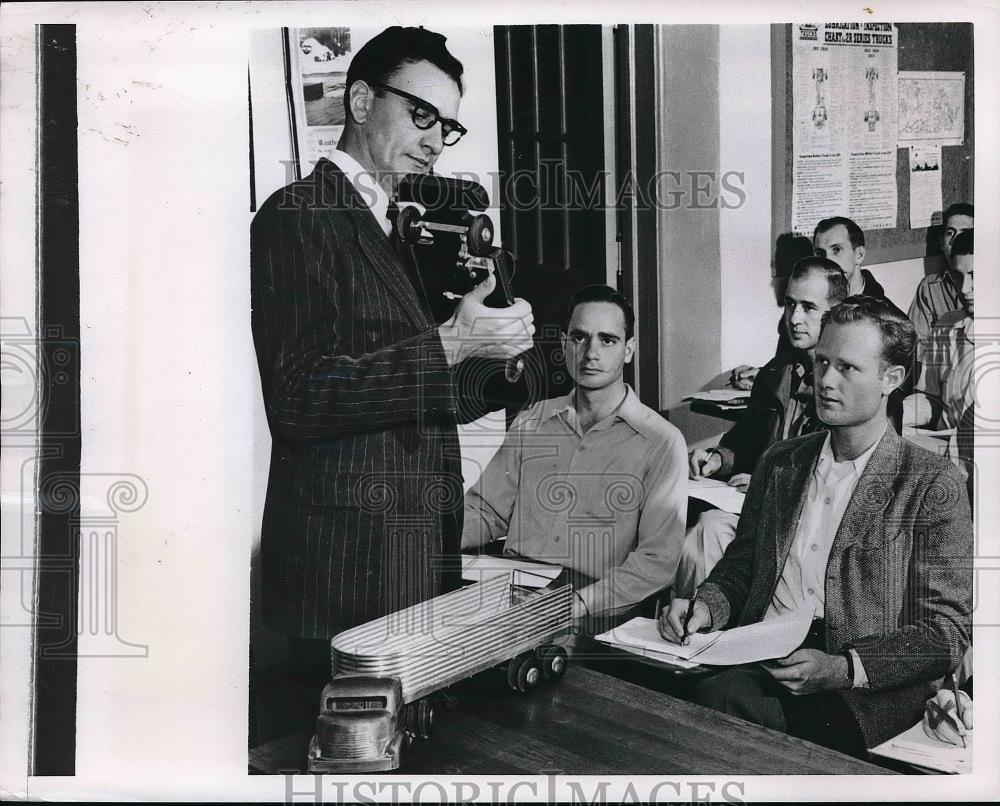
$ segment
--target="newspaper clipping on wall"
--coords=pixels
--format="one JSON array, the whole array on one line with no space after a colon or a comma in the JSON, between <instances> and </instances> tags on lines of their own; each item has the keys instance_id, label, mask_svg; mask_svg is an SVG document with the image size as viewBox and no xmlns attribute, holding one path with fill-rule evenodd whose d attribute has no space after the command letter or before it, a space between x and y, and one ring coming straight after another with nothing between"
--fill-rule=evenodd
<instances>
[{"instance_id":1,"label":"newspaper clipping on wall","mask_svg":"<svg viewBox=\"0 0 1000 806\"><path fill-rule=\"evenodd\" d=\"M855 22L793 25L793 189L792 230L809 236L820 219L843 214L855 220L864 230L895 228L897 215L896 169L898 29L891 23Z\"/></svg>"}]
</instances>

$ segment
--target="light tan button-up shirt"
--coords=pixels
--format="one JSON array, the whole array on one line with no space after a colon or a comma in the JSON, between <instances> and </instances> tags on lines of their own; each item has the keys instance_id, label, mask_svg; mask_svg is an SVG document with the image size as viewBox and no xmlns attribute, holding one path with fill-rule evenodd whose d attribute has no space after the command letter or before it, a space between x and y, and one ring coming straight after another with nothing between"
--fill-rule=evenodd
<instances>
[{"instance_id":1,"label":"light tan button-up shirt","mask_svg":"<svg viewBox=\"0 0 1000 806\"><path fill-rule=\"evenodd\" d=\"M505 553L572 568L597 580L578 592L592 615L633 605L672 583L684 538L687 497L687 463L685 442L678 429L641 403L629 387L621 407L583 434L579 426L573 395L542 401L517 417L502 446L465 498L463 548L476 547L507 534Z\"/></svg>"}]
</instances>

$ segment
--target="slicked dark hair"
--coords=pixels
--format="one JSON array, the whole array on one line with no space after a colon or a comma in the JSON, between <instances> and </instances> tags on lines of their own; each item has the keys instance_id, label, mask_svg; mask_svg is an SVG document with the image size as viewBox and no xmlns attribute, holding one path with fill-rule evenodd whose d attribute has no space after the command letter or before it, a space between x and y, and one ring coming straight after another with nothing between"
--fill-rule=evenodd
<instances>
[{"instance_id":1,"label":"slicked dark hair","mask_svg":"<svg viewBox=\"0 0 1000 806\"><path fill-rule=\"evenodd\" d=\"M603 284L595 284L582 287L574 293L568 305L567 312L563 330L567 331L574 311L580 304L596 302L605 302L613 304L619 307L623 314L625 322L625 334L626 340L633 337L634 331L635 314L632 305L620 291Z\"/></svg>"},{"instance_id":2,"label":"slicked dark hair","mask_svg":"<svg viewBox=\"0 0 1000 806\"><path fill-rule=\"evenodd\" d=\"M974 255L974 229L969 229L963 231L956 236L952 242L951 247L951 253L952 257L959 255Z\"/></svg>"},{"instance_id":3,"label":"slicked dark hair","mask_svg":"<svg viewBox=\"0 0 1000 806\"><path fill-rule=\"evenodd\" d=\"M843 271L839 265L828 258L816 256L809 256L799 260L793 265L789 281L798 280L815 273L824 276L828 282L827 301L831 307L843 301L849 295L849 284Z\"/></svg>"},{"instance_id":4,"label":"slicked dark hair","mask_svg":"<svg viewBox=\"0 0 1000 806\"><path fill-rule=\"evenodd\" d=\"M345 110L349 107L350 87L360 79L371 85L384 84L398 70L405 65L426 60L449 76L458 87L460 93L464 93L463 78L464 69L462 63L447 50L445 36L423 28L394 26L386 29L367 42L354 56L347 71L344 99Z\"/></svg>"},{"instance_id":5,"label":"slicked dark hair","mask_svg":"<svg viewBox=\"0 0 1000 806\"><path fill-rule=\"evenodd\" d=\"M852 247L856 248L860 246L865 246L865 238L863 230L851 219L841 216L836 216L822 220L816 225L813 236L813 242L815 243L817 236L822 233L829 231L837 226L842 225L846 228Z\"/></svg>"},{"instance_id":6,"label":"slicked dark hair","mask_svg":"<svg viewBox=\"0 0 1000 806\"><path fill-rule=\"evenodd\" d=\"M886 366L901 365L908 371L912 367L917 340L916 332L912 323L903 312L888 300L861 294L848 297L823 315L822 322L823 329L832 322L841 325L859 322L869 322L879 329L882 341L882 360Z\"/></svg>"},{"instance_id":7,"label":"slicked dark hair","mask_svg":"<svg viewBox=\"0 0 1000 806\"><path fill-rule=\"evenodd\" d=\"M942 231L947 228L949 219L954 216L966 216L974 219L974 208L972 204L960 202L951 204L945 211L942 217Z\"/></svg>"}]
</instances>

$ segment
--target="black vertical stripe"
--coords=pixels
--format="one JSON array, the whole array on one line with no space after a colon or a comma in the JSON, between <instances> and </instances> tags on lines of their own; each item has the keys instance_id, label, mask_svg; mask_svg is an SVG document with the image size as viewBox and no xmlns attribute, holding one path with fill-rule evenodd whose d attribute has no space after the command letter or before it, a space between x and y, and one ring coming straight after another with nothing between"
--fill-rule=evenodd
<instances>
[{"instance_id":1,"label":"black vertical stripe","mask_svg":"<svg viewBox=\"0 0 1000 806\"><path fill-rule=\"evenodd\" d=\"M37 217L38 359L40 382L37 546L32 745L30 755L31 773L36 776L74 775L75 771L77 676L77 604L79 580L80 397L79 224L75 25L41 25L36 29L38 113Z\"/></svg>"}]
</instances>

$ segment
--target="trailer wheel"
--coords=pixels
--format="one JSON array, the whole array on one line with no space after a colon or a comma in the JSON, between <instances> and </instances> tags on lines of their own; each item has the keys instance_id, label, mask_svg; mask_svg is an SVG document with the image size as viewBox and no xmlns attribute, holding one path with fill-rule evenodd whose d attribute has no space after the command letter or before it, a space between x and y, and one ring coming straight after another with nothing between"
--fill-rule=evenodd
<instances>
[{"instance_id":1,"label":"trailer wheel","mask_svg":"<svg viewBox=\"0 0 1000 806\"><path fill-rule=\"evenodd\" d=\"M568 663L568 655L565 649L561 646L551 644L547 644L540 648L539 653L542 663L542 669L546 680L553 683L563 677L566 671Z\"/></svg>"},{"instance_id":2,"label":"trailer wheel","mask_svg":"<svg viewBox=\"0 0 1000 806\"><path fill-rule=\"evenodd\" d=\"M526 693L538 687L543 678L542 664L537 656L532 655L525 660L521 665L518 671L517 690L522 693Z\"/></svg>"}]
</instances>

